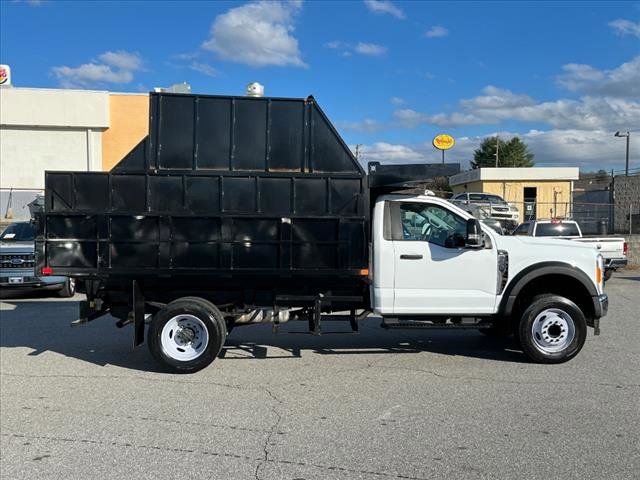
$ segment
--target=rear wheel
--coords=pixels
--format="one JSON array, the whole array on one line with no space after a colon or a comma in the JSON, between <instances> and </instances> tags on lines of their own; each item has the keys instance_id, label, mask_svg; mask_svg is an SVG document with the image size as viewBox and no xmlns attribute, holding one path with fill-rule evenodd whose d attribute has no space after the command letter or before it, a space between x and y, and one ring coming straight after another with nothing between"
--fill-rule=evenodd
<instances>
[{"instance_id":1,"label":"rear wheel","mask_svg":"<svg viewBox=\"0 0 640 480\"><path fill-rule=\"evenodd\" d=\"M149 328L148 343L150 351L154 358L166 368L175 373L192 373L204 368L214 361L221 349L227 335L224 317L212 303L197 297L185 297L169 303L154 316Z\"/></svg>"},{"instance_id":2,"label":"rear wheel","mask_svg":"<svg viewBox=\"0 0 640 480\"><path fill-rule=\"evenodd\" d=\"M67 278L66 282L64 283L63 288L58 291L58 294L60 297L67 298L73 297L75 295L76 287L76 283L74 278Z\"/></svg>"},{"instance_id":3,"label":"rear wheel","mask_svg":"<svg viewBox=\"0 0 640 480\"><path fill-rule=\"evenodd\" d=\"M585 343L587 328L585 316L578 306L570 300L560 296L548 294L535 297L530 305L523 314L519 326L519 338L524 352L531 360L541 363L561 363L569 360L579 353Z\"/></svg>"}]
</instances>

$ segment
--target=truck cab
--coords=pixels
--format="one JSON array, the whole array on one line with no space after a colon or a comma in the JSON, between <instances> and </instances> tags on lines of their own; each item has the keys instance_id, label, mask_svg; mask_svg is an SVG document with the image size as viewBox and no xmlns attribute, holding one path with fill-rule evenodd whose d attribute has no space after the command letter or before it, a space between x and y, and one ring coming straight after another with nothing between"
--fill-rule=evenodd
<instances>
[{"instance_id":1,"label":"truck cab","mask_svg":"<svg viewBox=\"0 0 640 480\"><path fill-rule=\"evenodd\" d=\"M464 317L475 317L491 322L495 329L510 333L515 328L526 328L520 337L530 340L530 356L548 362L571 355L570 344L576 340L582 323L595 325L607 309L607 299L603 289L603 259L592 247L562 240L504 236L480 223L464 210L442 199L431 196L384 195L376 200L372 218L373 254L371 300L372 310L382 316L396 321L403 318L443 319L447 322L461 322Z\"/></svg>"}]
</instances>

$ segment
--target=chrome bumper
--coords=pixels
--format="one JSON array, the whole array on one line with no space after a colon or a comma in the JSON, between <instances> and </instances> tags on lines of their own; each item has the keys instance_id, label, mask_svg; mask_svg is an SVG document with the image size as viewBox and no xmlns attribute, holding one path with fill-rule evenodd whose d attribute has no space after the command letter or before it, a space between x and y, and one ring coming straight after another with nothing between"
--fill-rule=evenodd
<instances>
[{"instance_id":1,"label":"chrome bumper","mask_svg":"<svg viewBox=\"0 0 640 480\"><path fill-rule=\"evenodd\" d=\"M7 288L31 288L63 286L67 279L67 277L59 276L35 277L31 276L11 275L6 275L4 271L0 277L0 287ZM22 282L16 283L10 282L10 278L22 278Z\"/></svg>"},{"instance_id":2,"label":"chrome bumper","mask_svg":"<svg viewBox=\"0 0 640 480\"><path fill-rule=\"evenodd\" d=\"M626 267L628 263L628 259L624 258L614 258L612 259L605 259L604 264L605 269L614 269Z\"/></svg>"}]
</instances>

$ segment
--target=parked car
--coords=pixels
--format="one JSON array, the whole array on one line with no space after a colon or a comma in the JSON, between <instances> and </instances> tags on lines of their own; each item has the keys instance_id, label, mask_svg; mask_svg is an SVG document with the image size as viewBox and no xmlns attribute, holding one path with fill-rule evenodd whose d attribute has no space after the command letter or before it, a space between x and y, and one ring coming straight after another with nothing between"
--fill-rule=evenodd
<instances>
[{"instance_id":1,"label":"parked car","mask_svg":"<svg viewBox=\"0 0 640 480\"><path fill-rule=\"evenodd\" d=\"M35 276L35 248L34 244L36 228L31 222L17 222L9 225L0 235L0 286L3 290L8 289L44 289L57 291L60 297L72 297L75 293L75 279L62 276Z\"/></svg>"},{"instance_id":2,"label":"parked car","mask_svg":"<svg viewBox=\"0 0 640 480\"><path fill-rule=\"evenodd\" d=\"M516 207L506 202L503 198L498 195L480 192L464 192L453 196L450 201L460 207L468 211L478 218L495 220L499 221L504 230L510 231L518 225L520 213Z\"/></svg>"},{"instance_id":3,"label":"parked car","mask_svg":"<svg viewBox=\"0 0 640 480\"><path fill-rule=\"evenodd\" d=\"M481 223L491 228L497 233L501 235L505 235L507 233L504 228L500 222L500 221L493 219L482 219Z\"/></svg>"},{"instance_id":4,"label":"parked car","mask_svg":"<svg viewBox=\"0 0 640 480\"><path fill-rule=\"evenodd\" d=\"M628 245L625 239L621 237L583 237L579 224L572 220L556 219L525 222L521 224L514 230L512 234L518 236L530 236L556 238L572 240L588 244L592 244L599 252L603 256L605 269L604 277L605 281L609 279L616 270L620 268L624 268L627 264Z\"/></svg>"}]
</instances>

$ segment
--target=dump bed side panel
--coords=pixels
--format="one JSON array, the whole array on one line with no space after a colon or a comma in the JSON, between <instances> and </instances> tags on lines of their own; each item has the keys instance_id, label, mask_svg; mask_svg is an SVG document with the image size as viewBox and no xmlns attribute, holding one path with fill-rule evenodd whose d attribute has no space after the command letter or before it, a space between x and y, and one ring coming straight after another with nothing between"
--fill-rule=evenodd
<instances>
[{"instance_id":1,"label":"dump bed side panel","mask_svg":"<svg viewBox=\"0 0 640 480\"><path fill-rule=\"evenodd\" d=\"M47 172L45 178L45 215L40 218L37 245L38 268L50 266L56 274L140 276L144 275L262 273L273 275L357 274L367 266L368 198L365 173L314 100L150 94L150 134L109 172Z\"/></svg>"}]
</instances>

